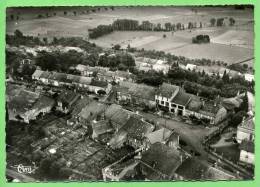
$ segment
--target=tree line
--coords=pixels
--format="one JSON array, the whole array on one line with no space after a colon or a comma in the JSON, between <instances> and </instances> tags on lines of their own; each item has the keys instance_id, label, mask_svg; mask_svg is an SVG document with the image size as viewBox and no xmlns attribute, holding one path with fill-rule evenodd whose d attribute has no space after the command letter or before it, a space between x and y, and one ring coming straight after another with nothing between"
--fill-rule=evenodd
<instances>
[{"instance_id":1,"label":"tree line","mask_svg":"<svg viewBox=\"0 0 260 187\"><path fill-rule=\"evenodd\" d=\"M177 62L175 65L166 75L161 72L157 72L153 70L146 72L136 70L131 72L137 75L137 83L144 83L151 86L158 86L165 82L181 86L189 93L210 99L215 99L218 95L226 98L233 97L239 92L248 90L254 93L254 82L248 82L242 77L236 77L230 78L226 71L222 77L218 74L210 76L204 72L200 72L185 70L178 67Z\"/></svg>"},{"instance_id":2,"label":"tree line","mask_svg":"<svg viewBox=\"0 0 260 187\"><path fill-rule=\"evenodd\" d=\"M99 25L98 27L91 29L91 31L89 34L89 38L90 38L94 39L99 37L113 32L114 31L172 31L172 32L180 30L199 28L203 27L202 21L201 23L200 21L198 25L197 22L188 22L188 25L186 26L182 23L181 22L175 23L167 22L163 25L160 23L153 23L149 21L142 21L140 24L138 20L128 19L118 19L114 21L113 21L112 25ZM211 18L210 21L210 25L213 26L224 26L224 19L226 18ZM229 19L229 25L232 26L235 24L235 19L231 17Z\"/></svg>"}]
</instances>

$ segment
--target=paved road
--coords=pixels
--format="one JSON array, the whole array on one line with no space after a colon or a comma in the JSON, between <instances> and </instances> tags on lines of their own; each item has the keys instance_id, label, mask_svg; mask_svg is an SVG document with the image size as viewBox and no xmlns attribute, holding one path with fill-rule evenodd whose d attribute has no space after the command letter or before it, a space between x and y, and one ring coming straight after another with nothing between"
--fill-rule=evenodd
<instances>
[{"instance_id":1,"label":"paved road","mask_svg":"<svg viewBox=\"0 0 260 187\"><path fill-rule=\"evenodd\" d=\"M167 119L157 116L158 115L148 113L140 112L140 114L144 116L144 118L157 122L166 128L173 130L179 134L182 140L183 140L192 148L198 152L199 152L204 158L207 154L204 149L202 143L203 138L208 134L216 128L212 127L214 128L206 128L202 126L189 125L189 124L171 119Z\"/></svg>"}]
</instances>

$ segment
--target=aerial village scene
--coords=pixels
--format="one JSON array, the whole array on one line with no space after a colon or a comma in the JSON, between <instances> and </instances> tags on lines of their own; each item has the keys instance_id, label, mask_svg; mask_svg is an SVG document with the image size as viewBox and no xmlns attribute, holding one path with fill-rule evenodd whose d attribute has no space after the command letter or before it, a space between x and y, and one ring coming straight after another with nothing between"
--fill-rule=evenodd
<instances>
[{"instance_id":1,"label":"aerial village scene","mask_svg":"<svg viewBox=\"0 0 260 187\"><path fill-rule=\"evenodd\" d=\"M255 159L254 144L255 130L254 29L254 7L250 5L233 5L229 6L99 6L63 7L10 7L6 9L6 93L6 181L11 182L87 181L186 181L253 180Z\"/></svg>"}]
</instances>

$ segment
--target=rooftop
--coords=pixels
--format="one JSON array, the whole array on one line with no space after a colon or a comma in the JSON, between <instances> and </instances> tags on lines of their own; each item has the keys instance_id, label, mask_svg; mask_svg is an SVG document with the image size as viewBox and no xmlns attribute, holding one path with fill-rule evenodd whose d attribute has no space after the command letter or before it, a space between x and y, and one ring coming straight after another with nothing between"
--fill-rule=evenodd
<instances>
[{"instance_id":1,"label":"rooftop","mask_svg":"<svg viewBox=\"0 0 260 187\"><path fill-rule=\"evenodd\" d=\"M156 143L151 145L150 149L143 153L142 156L141 161L150 166L146 168L147 178L152 179L154 179L150 177L156 176L152 174L157 173L157 177L160 172L161 173L169 177L173 176L176 170L181 164L181 157L180 153L177 149L171 148L161 143Z\"/></svg>"},{"instance_id":2,"label":"rooftop","mask_svg":"<svg viewBox=\"0 0 260 187\"><path fill-rule=\"evenodd\" d=\"M249 117L251 118L248 118L243 121L242 122L239 126L240 127L241 127L253 130L255 129L255 118L253 117Z\"/></svg>"},{"instance_id":3,"label":"rooftop","mask_svg":"<svg viewBox=\"0 0 260 187\"><path fill-rule=\"evenodd\" d=\"M43 72L44 71L38 70L37 70L33 73L32 77L36 77L39 78Z\"/></svg>"},{"instance_id":4,"label":"rooftop","mask_svg":"<svg viewBox=\"0 0 260 187\"><path fill-rule=\"evenodd\" d=\"M128 118L132 115L134 115L134 113L130 111L123 109L122 106L115 104L110 105L106 110L105 113L105 117L109 119L113 122L117 123L117 128L119 129L124 125L126 124Z\"/></svg>"},{"instance_id":5,"label":"rooftop","mask_svg":"<svg viewBox=\"0 0 260 187\"><path fill-rule=\"evenodd\" d=\"M153 131L154 127L153 125L143 120L133 116L131 116L127 121L125 125L121 128L126 131L128 135L129 136L136 139L140 139L144 138L144 136Z\"/></svg>"},{"instance_id":6,"label":"rooftop","mask_svg":"<svg viewBox=\"0 0 260 187\"><path fill-rule=\"evenodd\" d=\"M72 91L68 90L63 92L58 96L57 100L65 103L70 103L74 101L78 98L79 98L79 94L76 93Z\"/></svg>"},{"instance_id":7,"label":"rooftop","mask_svg":"<svg viewBox=\"0 0 260 187\"><path fill-rule=\"evenodd\" d=\"M36 109L37 110L50 106L54 106L55 102L54 99L51 98L46 96L40 96L40 97L33 106L32 109Z\"/></svg>"},{"instance_id":8,"label":"rooftop","mask_svg":"<svg viewBox=\"0 0 260 187\"><path fill-rule=\"evenodd\" d=\"M101 121L92 121L92 128L94 133L95 131L95 134L99 135L103 134L107 132L111 132L113 129L111 125L110 125L108 121L104 120L99 120Z\"/></svg>"},{"instance_id":9,"label":"rooftop","mask_svg":"<svg viewBox=\"0 0 260 187\"><path fill-rule=\"evenodd\" d=\"M176 171L176 173L184 178L184 179L189 180L199 180L203 179L210 180L220 180L235 179L235 177L227 171L222 170L224 169L215 168L206 164L199 160L195 158L187 158Z\"/></svg>"},{"instance_id":10,"label":"rooftop","mask_svg":"<svg viewBox=\"0 0 260 187\"><path fill-rule=\"evenodd\" d=\"M182 91L179 91L175 97L171 100L171 102L176 103L176 104L186 106L189 102L191 100L191 96L190 98L189 94L186 94L185 91L181 90Z\"/></svg>"},{"instance_id":11,"label":"rooftop","mask_svg":"<svg viewBox=\"0 0 260 187\"><path fill-rule=\"evenodd\" d=\"M156 89L156 88L142 84L136 84L130 88L129 91L130 94L137 97L149 100L153 100L155 99Z\"/></svg>"},{"instance_id":12,"label":"rooftop","mask_svg":"<svg viewBox=\"0 0 260 187\"><path fill-rule=\"evenodd\" d=\"M101 81L93 79L92 80L90 84L90 85L104 88L108 86L108 83L104 81Z\"/></svg>"},{"instance_id":13,"label":"rooftop","mask_svg":"<svg viewBox=\"0 0 260 187\"><path fill-rule=\"evenodd\" d=\"M240 145L240 149L246 151L247 152L254 153L254 148L255 146L253 141L243 140L242 141Z\"/></svg>"},{"instance_id":14,"label":"rooftop","mask_svg":"<svg viewBox=\"0 0 260 187\"><path fill-rule=\"evenodd\" d=\"M162 129L157 130L146 135L146 136L149 140L151 144L158 143L156 142L161 142L161 143L165 141L170 137L173 132L173 131L170 130L165 128L160 128Z\"/></svg>"},{"instance_id":15,"label":"rooftop","mask_svg":"<svg viewBox=\"0 0 260 187\"><path fill-rule=\"evenodd\" d=\"M163 83L159 88L158 92L159 96L160 94L164 97L170 98L173 94L174 92L179 90L179 87L177 86L166 83Z\"/></svg>"},{"instance_id":16,"label":"rooftop","mask_svg":"<svg viewBox=\"0 0 260 187\"><path fill-rule=\"evenodd\" d=\"M93 101L87 105L83 108L79 114L80 117L87 120L87 119L91 119L90 118L95 116L105 111L106 105L95 101Z\"/></svg>"}]
</instances>

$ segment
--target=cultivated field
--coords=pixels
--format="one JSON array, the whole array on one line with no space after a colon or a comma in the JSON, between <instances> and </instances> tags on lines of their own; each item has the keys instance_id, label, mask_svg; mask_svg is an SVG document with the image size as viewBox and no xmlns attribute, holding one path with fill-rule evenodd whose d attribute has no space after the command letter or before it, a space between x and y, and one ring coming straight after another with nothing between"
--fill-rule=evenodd
<instances>
[{"instance_id":1,"label":"cultivated field","mask_svg":"<svg viewBox=\"0 0 260 187\"><path fill-rule=\"evenodd\" d=\"M253 43L254 39L253 22L253 14L251 10L235 10L232 8L215 8L209 7L207 8L197 7L195 12L194 7L115 7L113 11L110 7L106 10L101 7L99 11L81 14L84 9L77 10L77 16L73 15L73 9L66 9L68 15L64 15L64 10L49 10L51 15L55 11L56 15L47 18L37 19L38 14L46 15L44 14L49 11L44 12L26 11L26 13L20 12L20 19L17 21L7 21L7 33L12 33L17 29L21 30L26 35L31 35L50 38L64 36L74 36L87 37L89 29L101 24L111 24L114 20L127 18L141 21L148 20L154 23L161 23L163 27L166 22L176 23L180 22L185 25L189 22L202 22L203 28L190 31L191 30L179 31L174 33L168 32L142 32L144 31L133 32L123 31L110 34L91 41L103 47L110 47L116 44L120 44L122 48L126 48L128 44L132 47L156 50L162 50L166 52L191 58L204 58L224 61L229 64L237 62L250 58L254 56L253 51L254 47ZM229 17L233 17L236 21L236 26L231 27L227 26L221 27L209 27L209 19L214 18L225 17L227 22ZM192 37L200 34L209 34L212 43L203 45L196 45L191 43ZM163 38L163 34L166 34L166 38ZM10 10L8 15L13 14Z\"/></svg>"}]
</instances>

